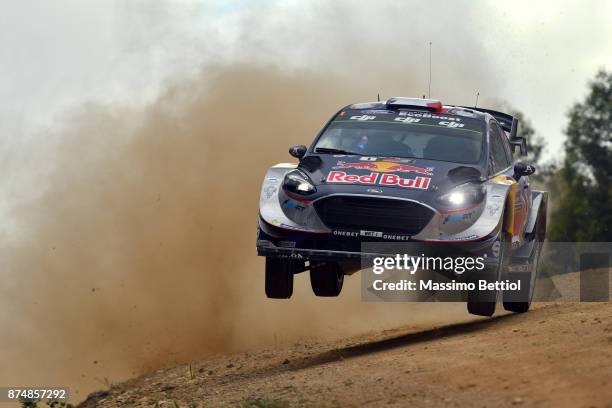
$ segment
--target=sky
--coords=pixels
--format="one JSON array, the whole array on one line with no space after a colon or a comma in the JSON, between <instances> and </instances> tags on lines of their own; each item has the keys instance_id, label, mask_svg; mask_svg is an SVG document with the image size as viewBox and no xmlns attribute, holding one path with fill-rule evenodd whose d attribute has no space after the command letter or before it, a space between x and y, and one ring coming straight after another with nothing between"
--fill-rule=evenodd
<instances>
[{"instance_id":1,"label":"sky","mask_svg":"<svg viewBox=\"0 0 612 408\"><path fill-rule=\"evenodd\" d=\"M143 105L163 90L165 82L196 74L209 65L242 63L274 66L291 71L306 70L353 80L380 78L380 87L362 98L370 101L378 91L383 96L420 96L427 91L427 43L432 42L432 97L453 104L472 104L478 91L482 106L494 100L505 100L524 112L549 145L548 157L556 156L562 144L565 115L570 106L584 96L587 82L600 67L612 69L612 2L548 1L455 1L451 2L389 1L364 2L354 1L104 1L56 0L52 2L4 0L0 17L0 146L4 147L0 160L6 161L9 154L26 154L31 143L40 143L44 129L62 122L70 111L86 103Z\"/></svg>"}]
</instances>

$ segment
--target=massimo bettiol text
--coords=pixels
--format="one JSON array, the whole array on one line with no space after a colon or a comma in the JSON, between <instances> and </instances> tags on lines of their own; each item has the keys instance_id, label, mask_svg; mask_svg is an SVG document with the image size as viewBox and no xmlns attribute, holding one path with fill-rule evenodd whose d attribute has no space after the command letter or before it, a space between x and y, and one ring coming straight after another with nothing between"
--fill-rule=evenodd
<instances>
[{"instance_id":1,"label":"massimo bettiol text","mask_svg":"<svg viewBox=\"0 0 612 408\"><path fill-rule=\"evenodd\" d=\"M475 290L484 291L488 290L521 291L521 281L481 279L474 281L468 280L441 282L430 279L419 279L415 280L403 279L396 281L384 281L381 276L388 271L402 271L407 272L411 275L415 275L417 271L447 271L459 276L473 272L482 272L486 267L486 255L477 257L468 256L460 257L416 256L405 254L397 254L393 256L382 256L373 258L372 272L380 277L372 281L372 288L377 291L417 291L421 290L436 291L456 291Z\"/></svg>"}]
</instances>

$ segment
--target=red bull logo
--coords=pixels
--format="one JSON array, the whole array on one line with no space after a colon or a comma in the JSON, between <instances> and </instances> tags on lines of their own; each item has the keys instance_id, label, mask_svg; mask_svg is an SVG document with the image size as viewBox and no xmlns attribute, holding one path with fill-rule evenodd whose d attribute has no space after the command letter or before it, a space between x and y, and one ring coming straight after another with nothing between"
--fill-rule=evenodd
<instances>
[{"instance_id":1,"label":"red bull logo","mask_svg":"<svg viewBox=\"0 0 612 408\"><path fill-rule=\"evenodd\" d=\"M429 168L419 167L408 164L396 163L398 162L380 161L371 162L363 161L351 163L338 162L338 165L333 168L336 169L360 169L367 170L379 173L393 173L397 172L404 173L413 173L423 175L433 175L433 168Z\"/></svg>"},{"instance_id":2,"label":"red bull logo","mask_svg":"<svg viewBox=\"0 0 612 408\"><path fill-rule=\"evenodd\" d=\"M328 175L326 181L329 183L365 184L378 184L382 186L394 186L417 189L427 190L430 184L431 178L418 176L414 178L403 178L396 174L381 174L373 172L364 175L348 174L342 171L331 171Z\"/></svg>"}]
</instances>

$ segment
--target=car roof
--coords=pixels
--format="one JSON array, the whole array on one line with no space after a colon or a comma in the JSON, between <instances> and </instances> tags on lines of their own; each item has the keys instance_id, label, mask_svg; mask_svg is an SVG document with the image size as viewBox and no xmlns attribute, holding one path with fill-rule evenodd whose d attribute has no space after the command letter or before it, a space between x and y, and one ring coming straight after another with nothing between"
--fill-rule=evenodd
<instances>
[{"instance_id":1,"label":"car roof","mask_svg":"<svg viewBox=\"0 0 612 408\"><path fill-rule=\"evenodd\" d=\"M344 109L364 110L375 110L379 109L424 112L428 112L434 117L437 115L453 115L477 119L486 120L493 117L490 114L466 107L462 106L448 105L443 105L439 100L398 97L394 97L383 101L378 101L354 103L346 106Z\"/></svg>"}]
</instances>

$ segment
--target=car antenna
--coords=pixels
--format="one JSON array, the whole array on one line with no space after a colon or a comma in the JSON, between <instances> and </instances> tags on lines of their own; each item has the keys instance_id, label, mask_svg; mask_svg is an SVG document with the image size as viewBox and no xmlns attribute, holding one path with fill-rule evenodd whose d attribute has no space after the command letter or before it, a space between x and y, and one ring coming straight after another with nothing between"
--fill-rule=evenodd
<instances>
[{"instance_id":1,"label":"car antenna","mask_svg":"<svg viewBox=\"0 0 612 408\"><path fill-rule=\"evenodd\" d=\"M378 92L377 97L377 101L380 102L380 95Z\"/></svg>"},{"instance_id":2,"label":"car antenna","mask_svg":"<svg viewBox=\"0 0 612 408\"><path fill-rule=\"evenodd\" d=\"M475 103L474 108L477 108L477 105L479 96L479 92L478 91L476 95L476 99Z\"/></svg>"},{"instance_id":3,"label":"car antenna","mask_svg":"<svg viewBox=\"0 0 612 408\"><path fill-rule=\"evenodd\" d=\"M428 94L428 98L431 98L431 89L432 71L432 53L431 51L432 47L432 43L430 40L429 45L429 75Z\"/></svg>"}]
</instances>

